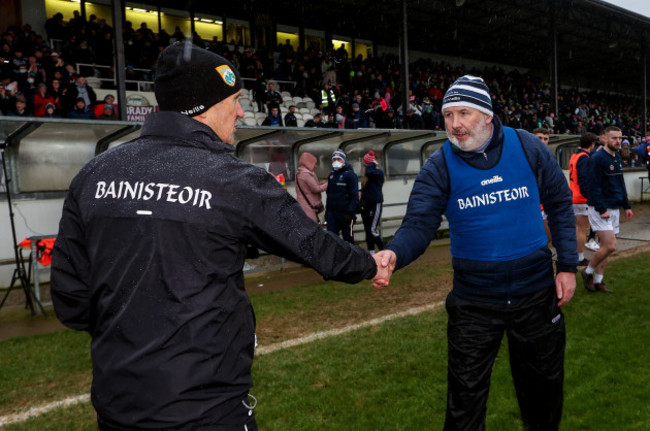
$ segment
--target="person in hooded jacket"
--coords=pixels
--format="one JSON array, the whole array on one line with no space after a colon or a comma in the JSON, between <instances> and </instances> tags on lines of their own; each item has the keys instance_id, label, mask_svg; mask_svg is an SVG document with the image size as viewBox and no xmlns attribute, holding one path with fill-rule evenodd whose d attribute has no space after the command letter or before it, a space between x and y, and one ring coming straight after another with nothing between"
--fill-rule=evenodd
<instances>
[{"instance_id":1,"label":"person in hooded jacket","mask_svg":"<svg viewBox=\"0 0 650 431\"><path fill-rule=\"evenodd\" d=\"M354 245L353 227L356 216L356 211L358 203L358 178L351 166L347 161L344 151L339 149L332 154L332 170L328 177L328 181L326 205L326 216L327 230L337 235L341 233L344 240Z\"/></svg>"},{"instance_id":2,"label":"person in hooded jacket","mask_svg":"<svg viewBox=\"0 0 650 431\"><path fill-rule=\"evenodd\" d=\"M186 42L177 42L160 53L154 91L161 110L147 116L140 137L96 156L73 179L65 202L53 253L51 291L56 316L68 327L90 333L93 374L91 397L100 430L257 431L253 409L257 402L249 392L252 385L251 368L256 342L254 313L245 289L243 268L248 245L313 267L325 278L353 283L376 276L376 263L368 253L337 238L305 215L297 201L265 170L240 160L233 154L237 121L245 115L239 102L242 84L234 66L221 56Z\"/></svg>"},{"instance_id":3,"label":"person in hooded jacket","mask_svg":"<svg viewBox=\"0 0 650 431\"><path fill-rule=\"evenodd\" d=\"M296 194L296 199L307 216L318 223L319 220L318 215L324 207L322 201L321 193L327 190L328 182L326 181L319 182L318 178L315 173L315 169L317 165L317 159L312 153L304 152L299 159L299 167L297 173L295 182Z\"/></svg>"}]
</instances>

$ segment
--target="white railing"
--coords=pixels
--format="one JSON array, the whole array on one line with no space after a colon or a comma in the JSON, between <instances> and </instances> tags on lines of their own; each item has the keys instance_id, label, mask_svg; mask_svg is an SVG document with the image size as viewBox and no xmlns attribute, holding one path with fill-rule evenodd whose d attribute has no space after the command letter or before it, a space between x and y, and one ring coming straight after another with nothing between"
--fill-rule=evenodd
<instances>
[{"instance_id":1,"label":"white railing","mask_svg":"<svg viewBox=\"0 0 650 431\"><path fill-rule=\"evenodd\" d=\"M107 82L115 86L117 85L116 78L104 78L100 72L98 76L97 70L103 70L110 71L115 66L79 63L76 66L76 73L80 76L92 77L102 82ZM153 91L153 80L138 80L126 79L124 83L131 84L135 84L137 91ZM150 69L133 68L132 70L141 73L151 74L152 73ZM89 68L93 70L93 73L89 75L82 73L82 68Z\"/></svg>"}]
</instances>

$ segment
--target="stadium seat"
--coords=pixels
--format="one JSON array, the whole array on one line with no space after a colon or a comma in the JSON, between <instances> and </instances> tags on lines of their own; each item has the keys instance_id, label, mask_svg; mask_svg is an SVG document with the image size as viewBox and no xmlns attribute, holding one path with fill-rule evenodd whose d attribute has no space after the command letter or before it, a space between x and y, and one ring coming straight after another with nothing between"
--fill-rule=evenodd
<instances>
[{"instance_id":1,"label":"stadium seat","mask_svg":"<svg viewBox=\"0 0 650 431\"><path fill-rule=\"evenodd\" d=\"M306 100L305 103L307 108L311 109L315 108L315 102L313 100L309 99L309 100ZM308 99L309 98L306 98L304 99Z\"/></svg>"},{"instance_id":2,"label":"stadium seat","mask_svg":"<svg viewBox=\"0 0 650 431\"><path fill-rule=\"evenodd\" d=\"M309 109L305 107L306 108L299 108L298 112L299 111L302 114L309 114L311 113Z\"/></svg>"},{"instance_id":3,"label":"stadium seat","mask_svg":"<svg viewBox=\"0 0 650 431\"><path fill-rule=\"evenodd\" d=\"M254 112L254 118L257 119L262 119L262 120L268 116L264 113L260 112L256 112L255 114Z\"/></svg>"},{"instance_id":4,"label":"stadium seat","mask_svg":"<svg viewBox=\"0 0 650 431\"><path fill-rule=\"evenodd\" d=\"M253 108L250 99L246 98L240 98L239 100L243 110L246 111L253 111Z\"/></svg>"},{"instance_id":5,"label":"stadium seat","mask_svg":"<svg viewBox=\"0 0 650 431\"><path fill-rule=\"evenodd\" d=\"M256 126L257 124L257 122L255 118L251 117L245 117L244 120L244 124L248 126Z\"/></svg>"},{"instance_id":6,"label":"stadium seat","mask_svg":"<svg viewBox=\"0 0 650 431\"><path fill-rule=\"evenodd\" d=\"M255 118L255 114L251 111L244 111L244 118Z\"/></svg>"},{"instance_id":7,"label":"stadium seat","mask_svg":"<svg viewBox=\"0 0 650 431\"><path fill-rule=\"evenodd\" d=\"M310 114L303 114L302 119L306 122L311 119L313 119L313 116Z\"/></svg>"},{"instance_id":8,"label":"stadium seat","mask_svg":"<svg viewBox=\"0 0 650 431\"><path fill-rule=\"evenodd\" d=\"M283 100L285 101L289 99L292 99L291 93L290 93L287 91L283 91L279 94L281 94Z\"/></svg>"},{"instance_id":9,"label":"stadium seat","mask_svg":"<svg viewBox=\"0 0 650 431\"><path fill-rule=\"evenodd\" d=\"M322 112L318 109L316 108L312 108L311 107L310 112L313 115L317 115L315 114L320 113Z\"/></svg>"},{"instance_id":10,"label":"stadium seat","mask_svg":"<svg viewBox=\"0 0 650 431\"><path fill-rule=\"evenodd\" d=\"M305 120L301 119L298 119L297 122L297 127L304 127Z\"/></svg>"}]
</instances>

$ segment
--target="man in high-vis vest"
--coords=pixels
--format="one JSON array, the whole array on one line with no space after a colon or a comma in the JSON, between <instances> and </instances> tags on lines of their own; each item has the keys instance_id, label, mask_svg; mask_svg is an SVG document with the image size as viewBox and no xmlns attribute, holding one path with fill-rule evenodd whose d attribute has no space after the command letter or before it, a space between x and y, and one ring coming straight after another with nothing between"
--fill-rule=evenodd
<instances>
[{"instance_id":1,"label":"man in high-vis vest","mask_svg":"<svg viewBox=\"0 0 650 431\"><path fill-rule=\"evenodd\" d=\"M440 225L444 213L449 224L454 273L453 288L446 300L448 315L448 388L445 430L484 430L491 371L505 331L508 338L511 369L524 428L549 431L558 430L562 412L565 339L565 323L560 307L570 301L575 291L577 258L574 220L570 190L559 165L543 143L531 133L503 126L493 111L488 88L482 78L466 75L455 81L444 96L442 108L448 140L426 162L415 181L402 225L386 248L374 255L382 257L379 268L398 269L412 262L425 251ZM557 253L556 276L540 212L540 203L544 204ZM377 279L372 283L378 288L388 285L389 279Z\"/></svg>"},{"instance_id":2,"label":"man in high-vis vest","mask_svg":"<svg viewBox=\"0 0 650 431\"><path fill-rule=\"evenodd\" d=\"M569 184L572 194L573 206L576 222L576 231L579 266L587 266L589 262L584 255L585 244L590 225L588 217L587 192L588 194L588 166L590 153L593 149L598 138L594 133L588 132L581 136L580 143L580 147L571 157L569 163Z\"/></svg>"},{"instance_id":3,"label":"man in high-vis vest","mask_svg":"<svg viewBox=\"0 0 650 431\"><path fill-rule=\"evenodd\" d=\"M326 113L331 113L335 112L335 107L336 97L334 92L331 88L330 82L325 82L321 91L321 110Z\"/></svg>"}]
</instances>

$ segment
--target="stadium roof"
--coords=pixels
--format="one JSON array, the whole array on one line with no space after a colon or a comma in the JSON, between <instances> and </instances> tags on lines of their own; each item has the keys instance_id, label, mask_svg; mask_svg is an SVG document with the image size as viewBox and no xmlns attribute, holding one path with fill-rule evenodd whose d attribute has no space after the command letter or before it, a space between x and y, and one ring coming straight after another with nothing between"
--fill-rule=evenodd
<instances>
[{"instance_id":1,"label":"stadium roof","mask_svg":"<svg viewBox=\"0 0 650 431\"><path fill-rule=\"evenodd\" d=\"M601 90L640 93L644 53L648 53L647 41L650 35L650 19L599 0L407 0L408 41L410 49L515 66L537 71L550 78L553 22L557 30L557 67L560 85L577 85ZM402 0L331 0L313 1L277 0L241 0L237 2L215 2L211 0L193 0L193 5L194 11L247 20L262 14L272 17L277 23L329 31L333 34L375 41L381 45L398 46L401 33ZM158 5L179 8L179 1L157 0ZM192 0L187 0L188 9Z\"/></svg>"}]
</instances>

